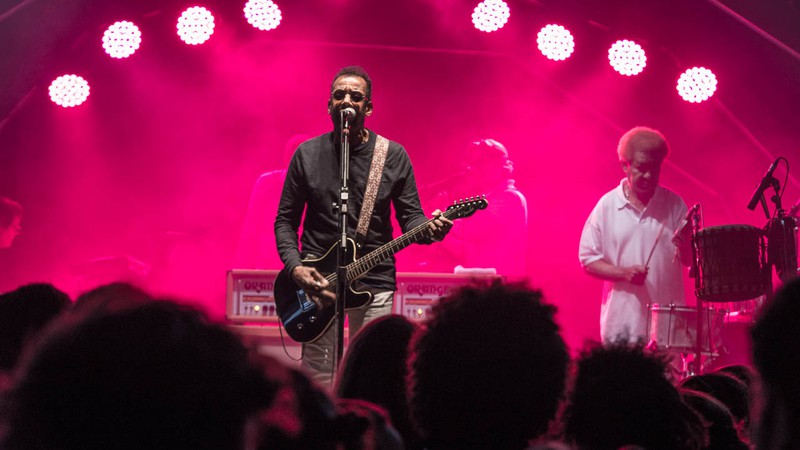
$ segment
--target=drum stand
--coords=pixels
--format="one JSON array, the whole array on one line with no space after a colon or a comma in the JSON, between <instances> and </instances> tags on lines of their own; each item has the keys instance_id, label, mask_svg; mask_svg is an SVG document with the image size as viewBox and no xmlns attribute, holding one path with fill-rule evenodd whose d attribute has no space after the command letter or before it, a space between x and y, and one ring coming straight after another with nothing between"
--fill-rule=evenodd
<instances>
[{"instance_id":1,"label":"drum stand","mask_svg":"<svg viewBox=\"0 0 800 450\"><path fill-rule=\"evenodd\" d=\"M696 327L694 359L691 363L687 363L687 358L688 354L681 354L685 376L690 376L702 373L703 365L702 343L703 341L703 312L706 307L704 301L699 297L697 297L696 306ZM692 219L692 232L691 236L692 262L690 269L690 277L695 278L695 285L696 289L700 288L700 279L699 272L700 268L698 242L697 235L699 231L699 215L695 214ZM715 350L709 331L708 345L709 355L713 357ZM711 315L708 311L705 316L710 319Z\"/></svg>"}]
</instances>

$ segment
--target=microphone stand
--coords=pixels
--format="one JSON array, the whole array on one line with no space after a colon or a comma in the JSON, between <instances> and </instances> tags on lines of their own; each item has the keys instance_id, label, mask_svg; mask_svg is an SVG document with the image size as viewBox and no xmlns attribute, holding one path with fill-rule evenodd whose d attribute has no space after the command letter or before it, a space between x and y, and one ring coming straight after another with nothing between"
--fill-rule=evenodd
<instances>
[{"instance_id":1,"label":"microphone stand","mask_svg":"<svg viewBox=\"0 0 800 450\"><path fill-rule=\"evenodd\" d=\"M349 284L346 268L347 262L347 226L349 190L348 186L349 176L349 149L350 119L347 115L340 112L341 116L340 151L340 170L341 180L340 195L336 206L339 216L339 244L337 248L337 279L335 308L336 318L335 358L334 359L332 379L333 381L344 352L344 332L346 297L347 288Z\"/></svg>"},{"instance_id":2,"label":"microphone stand","mask_svg":"<svg viewBox=\"0 0 800 450\"><path fill-rule=\"evenodd\" d=\"M788 214L782 207L780 195L780 182L773 177L770 182L775 192L771 199L776 209L776 217L769 219L765 228L768 245L767 249L768 257L768 271L771 279L771 266L774 265L777 275L782 282L786 282L797 276L797 245L795 229L797 225L795 218ZM771 297L771 282L770 284L770 293L768 293L768 301Z\"/></svg>"},{"instance_id":3,"label":"microphone stand","mask_svg":"<svg viewBox=\"0 0 800 450\"><path fill-rule=\"evenodd\" d=\"M700 289L701 285L701 277L699 271L700 267L699 260L699 253L697 236L700 229L700 218L699 213L692 216L692 229L690 242L692 254L690 271L689 276L695 278L695 287L696 291ZM694 367L695 371L692 375L701 373L702 349L702 313L705 306L703 301L697 296L696 313L696 331L695 350Z\"/></svg>"}]
</instances>

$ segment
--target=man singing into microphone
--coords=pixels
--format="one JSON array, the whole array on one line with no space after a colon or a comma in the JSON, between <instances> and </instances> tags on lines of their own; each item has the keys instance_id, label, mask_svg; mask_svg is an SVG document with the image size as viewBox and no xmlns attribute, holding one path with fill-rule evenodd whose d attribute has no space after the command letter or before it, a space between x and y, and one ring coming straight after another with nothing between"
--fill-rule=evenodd
<instances>
[{"instance_id":1,"label":"man singing into microphone","mask_svg":"<svg viewBox=\"0 0 800 450\"><path fill-rule=\"evenodd\" d=\"M364 127L365 120L373 111L371 79L361 67L349 66L340 70L333 79L327 109L333 123L333 131L304 142L297 149L289 165L275 222L275 232L278 251L287 271L298 286L308 292L320 293L329 285L325 277L314 268L302 265L302 259L322 257L339 239L339 213L332 208L339 200L341 181L340 162L343 116L348 113L350 158L349 163L349 194L347 228L349 238L355 234L378 137L375 132ZM361 256L392 240L391 205L395 210L395 216L404 233L428 220L421 208L412 166L405 148L390 140L364 245L357 252ZM393 296L396 286L394 257L379 264L359 280L375 295L372 303L365 308L348 311L349 335L353 336L366 323L380 316L391 313ZM302 346L302 367L316 380L323 383L331 381L334 368L336 327L335 323L319 338ZM430 239L426 243L443 240L453 223L442 216L430 223ZM298 244L298 233L302 219L303 232ZM434 218L440 214L438 210L433 212Z\"/></svg>"},{"instance_id":2,"label":"man singing into microphone","mask_svg":"<svg viewBox=\"0 0 800 450\"><path fill-rule=\"evenodd\" d=\"M668 143L660 132L646 127L636 127L625 133L619 141L618 154L625 176L619 185L601 198L586 221L581 237L578 258L587 273L604 281L600 320L601 338L604 343L623 340L633 343L646 340L648 303L685 305L682 267L691 264L691 252L688 226L681 229L688 207L677 194L659 185L659 177L661 166L669 151Z\"/></svg>"}]
</instances>

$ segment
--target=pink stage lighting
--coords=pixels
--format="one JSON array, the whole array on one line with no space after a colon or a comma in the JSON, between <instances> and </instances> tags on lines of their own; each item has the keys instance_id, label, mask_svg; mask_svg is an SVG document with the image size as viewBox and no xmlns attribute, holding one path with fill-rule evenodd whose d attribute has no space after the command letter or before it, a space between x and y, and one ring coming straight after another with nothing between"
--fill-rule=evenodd
<instances>
[{"instance_id":1,"label":"pink stage lighting","mask_svg":"<svg viewBox=\"0 0 800 450\"><path fill-rule=\"evenodd\" d=\"M210 38L214 31L214 18L211 12L203 7L194 6L189 8L182 13L178 20L177 27L177 32L181 39L188 44L192 45L196 45L204 43Z\"/></svg>"},{"instance_id":2,"label":"pink stage lighting","mask_svg":"<svg viewBox=\"0 0 800 450\"><path fill-rule=\"evenodd\" d=\"M49 87L49 96L53 102L63 107L71 107L79 105L86 101L90 92L89 84L85 79L79 76L70 74L61 76L55 79Z\"/></svg>"},{"instance_id":3,"label":"pink stage lighting","mask_svg":"<svg viewBox=\"0 0 800 450\"><path fill-rule=\"evenodd\" d=\"M717 85L717 79L713 72L703 67L694 67L685 71L678 80L677 85L677 89L680 96L687 102L698 103L705 101L715 93Z\"/></svg>"},{"instance_id":4,"label":"pink stage lighting","mask_svg":"<svg viewBox=\"0 0 800 450\"><path fill-rule=\"evenodd\" d=\"M476 29L485 32L493 32L503 27L508 22L510 15L510 10L507 4L502 0L485 0L476 6L472 15L472 21Z\"/></svg>"},{"instance_id":5,"label":"pink stage lighting","mask_svg":"<svg viewBox=\"0 0 800 450\"><path fill-rule=\"evenodd\" d=\"M636 75L642 72L646 65L646 56L644 51L641 46L632 41L626 40L619 40L612 45L609 50L608 55L610 65L619 73L627 76Z\"/></svg>"},{"instance_id":6,"label":"pink stage lighting","mask_svg":"<svg viewBox=\"0 0 800 450\"><path fill-rule=\"evenodd\" d=\"M573 37L569 31L561 25L549 24L541 29L537 36L537 45L542 54L549 59L557 61L561 61L567 59L574 51L575 46Z\"/></svg>"},{"instance_id":7,"label":"pink stage lighting","mask_svg":"<svg viewBox=\"0 0 800 450\"><path fill-rule=\"evenodd\" d=\"M110 25L103 34L102 45L107 54L114 58L126 58L130 56L140 47L141 41L141 33L138 27L133 23L126 21L120 21Z\"/></svg>"},{"instance_id":8,"label":"pink stage lighting","mask_svg":"<svg viewBox=\"0 0 800 450\"><path fill-rule=\"evenodd\" d=\"M272 0L249 0L244 7L244 14L247 21L254 27L260 30L267 31L277 28L281 22L282 16L280 9Z\"/></svg>"}]
</instances>

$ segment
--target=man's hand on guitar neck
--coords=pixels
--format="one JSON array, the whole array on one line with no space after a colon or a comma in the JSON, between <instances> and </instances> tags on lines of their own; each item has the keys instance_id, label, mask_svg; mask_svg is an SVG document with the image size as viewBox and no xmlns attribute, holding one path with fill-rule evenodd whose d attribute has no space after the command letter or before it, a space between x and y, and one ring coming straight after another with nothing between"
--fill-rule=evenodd
<instances>
[{"instance_id":1,"label":"man's hand on guitar neck","mask_svg":"<svg viewBox=\"0 0 800 450\"><path fill-rule=\"evenodd\" d=\"M430 222L429 221L430 237L434 242L442 241L453 226L453 222L442 215L442 211L438 209L433 212L432 216L435 219Z\"/></svg>"},{"instance_id":2,"label":"man's hand on guitar neck","mask_svg":"<svg viewBox=\"0 0 800 450\"><path fill-rule=\"evenodd\" d=\"M292 277L297 285L307 292L331 299L335 299L335 293L325 290L330 285L327 279L313 267L305 266L295 266L291 273Z\"/></svg>"}]
</instances>

